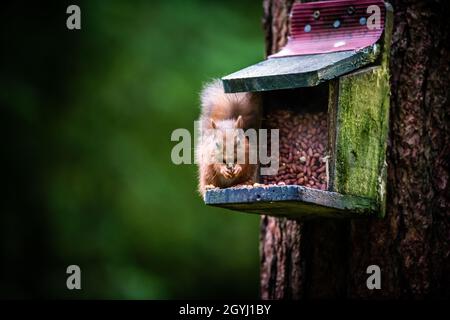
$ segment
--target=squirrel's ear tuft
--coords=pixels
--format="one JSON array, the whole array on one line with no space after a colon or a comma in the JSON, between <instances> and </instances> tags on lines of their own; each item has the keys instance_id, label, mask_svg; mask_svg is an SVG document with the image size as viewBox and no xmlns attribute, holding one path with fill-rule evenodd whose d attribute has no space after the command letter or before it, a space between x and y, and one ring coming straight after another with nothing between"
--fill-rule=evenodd
<instances>
[{"instance_id":1,"label":"squirrel's ear tuft","mask_svg":"<svg viewBox=\"0 0 450 320\"><path fill-rule=\"evenodd\" d=\"M237 119L235 123L235 128L241 128L242 130L243 126L243 119L241 115L237 118Z\"/></svg>"},{"instance_id":2,"label":"squirrel's ear tuft","mask_svg":"<svg viewBox=\"0 0 450 320\"><path fill-rule=\"evenodd\" d=\"M211 128L216 129L217 127L215 121L211 118L210 120L211 124Z\"/></svg>"}]
</instances>

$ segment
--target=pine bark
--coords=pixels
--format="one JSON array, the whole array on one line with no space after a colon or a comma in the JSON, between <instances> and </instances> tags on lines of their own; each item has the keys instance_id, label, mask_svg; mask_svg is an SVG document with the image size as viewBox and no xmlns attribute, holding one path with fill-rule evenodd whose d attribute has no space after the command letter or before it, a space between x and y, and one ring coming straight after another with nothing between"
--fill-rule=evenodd
<instances>
[{"instance_id":1,"label":"pine bark","mask_svg":"<svg viewBox=\"0 0 450 320\"><path fill-rule=\"evenodd\" d=\"M338 298L437 298L450 297L450 193L449 189L450 127L450 7L447 1L403 0L391 0L395 14L390 66L391 70L391 99L390 132L387 156L388 168L387 212L385 218L347 221L319 220L304 223L283 218L262 217L260 237L261 269L261 298L266 299ZM294 0L263 0L264 11L263 24L266 40L266 54L274 53L284 45L288 36L289 14ZM366 285L366 268L373 263L381 267L381 290L369 290Z\"/></svg>"}]
</instances>

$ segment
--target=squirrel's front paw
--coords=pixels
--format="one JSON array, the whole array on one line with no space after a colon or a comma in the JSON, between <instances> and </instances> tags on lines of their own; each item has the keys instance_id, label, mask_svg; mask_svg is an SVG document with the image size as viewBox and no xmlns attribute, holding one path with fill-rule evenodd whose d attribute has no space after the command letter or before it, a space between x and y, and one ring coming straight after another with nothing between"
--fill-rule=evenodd
<instances>
[{"instance_id":1,"label":"squirrel's front paw","mask_svg":"<svg viewBox=\"0 0 450 320\"><path fill-rule=\"evenodd\" d=\"M242 167L238 165L238 166L235 167L233 171L233 173L236 177L237 176L242 172Z\"/></svg>"},{"instance_id":2,"label":"squirrel's front paw","mask_svg":"<svg viewBox=\"0 0 450 320\"><path fill-rule=\"evenodd\" d=\"M205 190L208 190L217 188L217 187L211 184L205 186Z\"/></svg>"},{"instance_id":3,"label":"squirrel's front paw","mask_svg":"<svg viewBox=\"0 0 450 320\"><path fill-rule=\"evenodd\" d=\"M231 179L232 177L231 173L230 173L226 167L224 167L220 169L220 171L221 175L227 179Z\"/></svg>"}]
</instances>

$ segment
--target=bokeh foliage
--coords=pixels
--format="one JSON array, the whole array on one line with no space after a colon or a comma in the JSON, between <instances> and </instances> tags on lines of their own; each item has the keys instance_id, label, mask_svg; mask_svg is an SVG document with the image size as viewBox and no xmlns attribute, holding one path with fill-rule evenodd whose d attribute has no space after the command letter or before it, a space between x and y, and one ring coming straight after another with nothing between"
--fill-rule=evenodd
<instances>
[{"instance_id":1,"label":"bokeh foliage","mask_svg":"<svg viewBox=\"0 0 450 320\"><path fill-rule=\"evenodd\" d=\"M76 2L82 10L82 31L68 31L65 26L67 4L41 5L6 4L1 23L3 52L0 97L3 145L2 167L4 171L4 186L1 220L1 258L0 295L5 297L108 298L143 299L237 297L258 297L258 217L235 213L205 206L196 191L196 167L192 165L173 165L169 156L175 143L170 141L171 132L178 127L193 130L193 122L199 114L198 96L202 83L260 60L263 55L263 40L260 26L261 4L258 0L247 3L239 1L96 1ZM65 267L75 263L82 268L82 292L75 292L65 289Z\"/></svg>"}]
</instances>

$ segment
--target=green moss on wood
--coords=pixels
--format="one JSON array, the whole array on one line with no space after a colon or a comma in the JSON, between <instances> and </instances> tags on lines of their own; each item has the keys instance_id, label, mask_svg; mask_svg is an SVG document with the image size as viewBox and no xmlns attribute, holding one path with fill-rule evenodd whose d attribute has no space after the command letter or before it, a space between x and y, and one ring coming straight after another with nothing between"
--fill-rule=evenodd
<instances>
[{"instance_id":1,"label":"green moss on wood","mask_svg":"<svg viewBox=\"0 0 450 320\"><path fill-rule=\"evenodd\" d=\"M378 205L379 216L384 216L386 199L386 152L389 123L389 96L390 92L389 77L389 53L393 20L392 7L388 4L386 8L387 16L382 49L383 53L379 62L379 66L368 68L339 78L338 84L330 87L330 99L335 99L334 105L330 103L331 108L334 113L334 129L333 148L335 157L332 161L332 189L337 192L370 198L375 200Z\"/></svg>"},{"instance_id":2,"label":"green moss on wood","mask_svg":"<svg viewBox=\"0 0 450 320\"><path fill-rule=\"evenodd\" d=\"M382 163L384 163L385 145L387 130L387 116L389 105L389 89L386 69L382 67L374 67L350 76L341 77L339 85L339 92L337 116L337 134L335 184L336 190L340 192L373 198L377 198L379 175L380 177Z\"/></svg>"}]
</instances>

